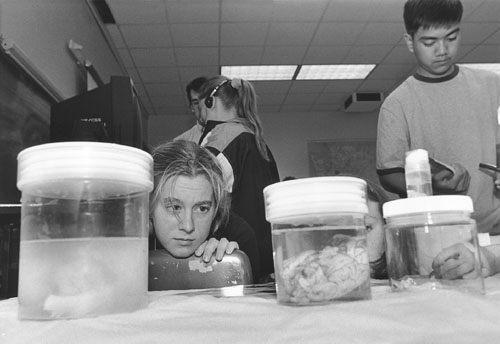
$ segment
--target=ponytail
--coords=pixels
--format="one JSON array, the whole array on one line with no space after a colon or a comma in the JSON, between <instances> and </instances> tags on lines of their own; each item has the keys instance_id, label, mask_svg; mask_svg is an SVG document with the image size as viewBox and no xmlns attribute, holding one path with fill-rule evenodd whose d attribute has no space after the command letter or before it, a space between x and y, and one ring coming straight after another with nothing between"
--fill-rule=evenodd
<instances>
[{"instance_id":1,"label":"ponytail","mask_svg":"<svg viewBox=\"0 0 500 344\"><path fill-rule=\"evenodd\" d=\"M270 160L266 144L263 137L263 129L257 110L257 97L253 85L248 81L241 79L233 79L231 82L231 86L235 88L238 92L237 113L238 117L244 120L243 122L254 134L257 147L261 155L266 161Z\"/></svg>"},{"instance_id":2,"label":"ponytail","mask_svg":"<svg viewBox=\"0 0 500 344\"><path fill-rule=\"evenodd\" d=\"M270 161L267 147L263 137L263 131L261 122L257 110L257 96L253 86L249 81L237 78L229 79L223 76L218 76L210 79L205 83L200 91L200 98L205 98L209 96L219 84L220 86L212 96L218 96L226 109L234 107L236 109L237 117L234 121L240 123L246 127L254 134L256 144L260 154L266 161ZM222 83L225 80L230 80L230 82Z\"/></svg>"}]
</instances>

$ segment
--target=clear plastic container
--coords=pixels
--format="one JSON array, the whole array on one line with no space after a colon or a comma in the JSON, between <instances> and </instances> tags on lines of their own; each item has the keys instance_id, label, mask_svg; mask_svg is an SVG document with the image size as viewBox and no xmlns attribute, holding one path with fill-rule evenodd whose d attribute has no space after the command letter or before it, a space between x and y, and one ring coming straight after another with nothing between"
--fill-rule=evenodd
<instances>
[{"instance_id":1,"label":"clear plastic container","mask_svg":"<svg viewBox=\"0 0 500 344\"><path fill-rule=\"evenodd\" d=\"M366 181L352 177L317 177L292 180L273 184L264 189L266 208L266 218L271 223L277 296L278 302L290 305L306 305L323 304L339 301L371 299L370 276L366 237L365 216L368 212L366 197Z\"/></svg>"},{"instance_id":2,"label":"clear plastic container","mask_svg":"<svg viewBox=\"0 0 500 344\"><path fill-rule=\"evenodd\" d=\"M481 265L478 253L479 246L477 237L476 222L469 217L473 210L473 203L469 196L445 195L400 199L383 204L383 214L386 219L386 256L391 287L395 291L407 289L413 286L427 286L431 289L442 288L455 288L473 292L484 293L484 283L481 271ZM453 279L437 278L432 264L437 255L456 244L463 245L473 256L471 274L466 278Z\"/></svg>"},{"instance_id":3,"label":"clear plastic container","mask_svg":"<svg viewBox=\"0 0 500 344\"><path fill-rule=\"evenodd\" d=\"M132 311L147 306L148 228L148 195L153 186L152 173L152 157L147 153L135 148L115 144L92 142L62 142L35 146L24 150L18 154L18 188L22 191L21 232L18 297L20 319L52 319L90 317L108 313Z\"/></svg>"},{"instance_id":4,"label":"clear plastic container","mask_svg":"<svg viewBox=\"0 0 500 344\"><path fill-rule=\"evenodd\" d=\"M425 149L417 149L406 152L405 167L405 178L408 198L414 197L431 196L433 195L432 186L432 179L428 153Z\"/></svg>"}]
</instances>

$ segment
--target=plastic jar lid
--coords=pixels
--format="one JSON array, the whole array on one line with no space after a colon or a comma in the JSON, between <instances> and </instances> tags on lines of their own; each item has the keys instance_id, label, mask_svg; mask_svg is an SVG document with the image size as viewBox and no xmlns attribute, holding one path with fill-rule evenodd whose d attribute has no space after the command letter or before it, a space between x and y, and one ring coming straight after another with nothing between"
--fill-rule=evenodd
<instances>
[{"instance_id":1,"label":"plastic jar lid","mask_svg":"<svg viewBox=\"0 0 500 344\"><path fill-rule=\"evenodd\" d=\"M118 144L97 142L82 142L73 141L67 142L49 143L31 147L21 151L18 155L18 170L17 187L22 191L24 187L63 180L70 180L95 179L134 184L145 191L151 191L153 187L153 179L152 172L153 160L151 155L137 148Z\"/></svg>"},{"instance_id":2,"label":"plastic jar lid","mask_svg":"<svg viewBox=\"0 0 500 344\"><path fill-rule=\"evenodd\" d=\"M437 196L416 197L410 198L400 199L388 202L383 205L383 214L384 218L387 218L395 216L432 212L445 212L460 211L469 213L473 213L473 203L471 198L467 196L455 195L439 195Z\"/></svg>"},{"instance_id":3,"label":"plastic jar lid","mask_svg":"<svg viewBox=\"0 0 500 344\"><path fill-rule=\"evenodd\" d=\"M270 222L275 222L281 220L290 218L307 217L311 215L332 215L336 213L359 213L364 214L368 213L366 198L366 182L361 179L353 177L340 177L323 177L305 178L281 182L270 185L263 189L266 208L266 219Z\"/></svg>"}]
</instances>

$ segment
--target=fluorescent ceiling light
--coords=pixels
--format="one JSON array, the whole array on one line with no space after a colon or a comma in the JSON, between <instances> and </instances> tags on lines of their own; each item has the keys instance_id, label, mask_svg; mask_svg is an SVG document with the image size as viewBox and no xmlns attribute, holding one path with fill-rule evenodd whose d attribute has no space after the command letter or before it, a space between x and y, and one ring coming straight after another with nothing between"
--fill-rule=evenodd
<instances>
[{"instance_id":1,"label":"fluorescent ceiling light","mask_svg":"<svg viewBox=\"0 0 500 344\"><path fill-rule=\"evenodd\" d=\"M221 66L221 74L230 78L240 78L248 80L292 80L293 77L297 68L297 65L255 65L251 66Z\"/></svg>"},{"instance_id":2,"label":"fluorescent ceiling light","mask_svg":"<svg viewBox=\"0 0 500 344\"><path fill-rule=\"evenodd\" d=\"M463 63L457 65L462 66L477 69L481 69L491 71L500 74L500 63Z\"/></svg>"},{"instance_id":3,"label":"fluorescent ceiling light","mask_svg":"<svg viewBox=\"0 0 500 344\"><path fill-rule=\"evenodd\" d=\"M338 65L303 65L300 70L297 76L296 80L310 80L333 79L363 79L375 68L376 64L361 64L357 65L342 64Z\"/></svg>"}]
</instances>

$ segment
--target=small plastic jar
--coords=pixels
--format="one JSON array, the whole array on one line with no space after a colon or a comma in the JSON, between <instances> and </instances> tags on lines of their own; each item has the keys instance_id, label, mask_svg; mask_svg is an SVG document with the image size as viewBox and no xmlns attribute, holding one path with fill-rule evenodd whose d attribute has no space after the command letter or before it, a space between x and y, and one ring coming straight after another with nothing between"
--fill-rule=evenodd
<instances>
[{"instance_id":1,"label":"small plastic jar","mask_svg":"<svg viewBox=\"0 0 500 344\"><path fill-rule=\"evenodd\" d=\"M366 237L365 216L368 212L366 197L366 181L352 177L316 177L286 181L270 185L264 189L266 208L266 218L271 223L277 297L279 303L290 305L306 305L323 304L339 301L371 299L370 276Z\"/></svg>"},{"instance_id":2,"label":"small plastic jar","mask_svg":"<svg viewBox=\"0 0 500 344\"><path fill-rule=\"evenodd\" d=\"M478 244L476 224L470 216L473 211L473 202L469 196L443 195L401 199L385 203L383 207L383 215L386 220L386 255L388 272L391 286L394 291L404 290L413 286L427 286L431 289L442 288L455 288L473 292L484 293L484 283L481 271L481 265L478 253ZM466 278L445 277L437 275L432 265L437 263L436 257L441 254L461 245L466 248L467 257L471 258L472 269ZM459 259L458 255L447 257L449 259Z\"/></svg>"},{"instance_id":3,"label":"small plastic jar","mask_svg":"<svg viewBox=\"0 0 500 344\"><path fill-rule=\"evenodd\" d=\"M21 230L18 298L20 319L52 319L90 317L110 313L134 311L147 305L148 219L149 193L153 188L152 158L148 153L132 147L108 143L88 142L62 142L35 146L24 150L18 154L18 187L22 192Z\"/></svg>"}]
</instances>

